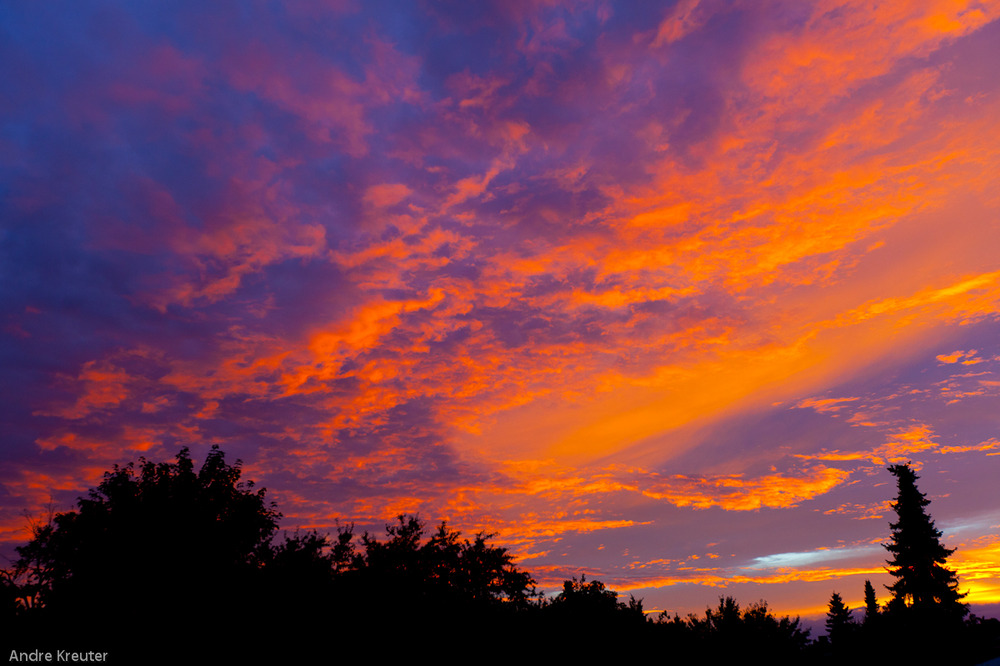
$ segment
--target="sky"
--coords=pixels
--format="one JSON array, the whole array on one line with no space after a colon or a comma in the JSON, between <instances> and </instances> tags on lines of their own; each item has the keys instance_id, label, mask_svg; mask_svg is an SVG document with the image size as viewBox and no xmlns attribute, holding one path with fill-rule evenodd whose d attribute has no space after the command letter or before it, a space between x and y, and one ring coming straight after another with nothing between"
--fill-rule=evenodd
<instances>
[{"instance_id":1,"label":"sky","mask_svg":"<svg viewBox=\"0 0 1000 666\"><path fill-rule=\"evenodd\" d=\"M0 546L8 558L48 507L65 511L114 464L144 458L167 461L188 445L197 464L215 444L278 503L284 529L336 530L338 523L378 533L401 512L472 534L486 530L550 593L580 574L642 599L647 611L700 612L726 594L785 613L821 614L834 590L856 608L870 578L883 602L894 480L886 466L911 460L971 604L1000 603L1000 186L1000 1L690 0L657 3L528 1L478 2L36 2L14 0L0 5Z\"/></svg>"}]
</instances>

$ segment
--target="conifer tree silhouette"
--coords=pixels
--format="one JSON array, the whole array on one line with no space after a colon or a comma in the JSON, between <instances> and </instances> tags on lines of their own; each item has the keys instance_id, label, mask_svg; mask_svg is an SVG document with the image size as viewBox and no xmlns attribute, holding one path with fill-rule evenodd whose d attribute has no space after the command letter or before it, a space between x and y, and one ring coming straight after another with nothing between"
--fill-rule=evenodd
<instances>
[{"instance_id":1,"label":"conifer tree silhouette","mask_svg":"<svg viewBox=\"0 0 1000 666\"><path fill-rule=\"evenodd\" d=\"M865 613L864 620L864 625L870 625L877 619L879 612L879 607L874 588L869 580L866 579L864 589Z\"/></svg>"},{"instance_id":2,"label":"conifer tree silhouette","mask_svg":"<svg viewBox=\"0 0 1000 666\"><path fill-rule=\"evenodd\" d=\"M844 640L845 635L849 632L853 622L851 611L843 602L841 595L834 591L829 602L827 617L826 622L826 626L831 643L835 645Z\"/></svg>"},{"instance_id":3,"label":"conifer tree silhouette","mask_svg":"<svg viewBox=\"0 0 1000 666\"><path fill-rule=\"evenodd\" d=\"M916 487L918 477L908 464L895 464L887 469L897 478L898 492L896 501L891 505L899 519L891 524L891 542L882 545L894 556L889 562L889 571L897 580L886 588L893 594L889 606L890 611L897 613L905 609L914 609L925 614L932 613L936 616L960 619L968 613L968 607L960 601L966 594L958 592L958 581L956 573L945 566L947 559L955 550L947 548L939 541L942 535L924 509L930 502Z\"/></svg>"}]
</instances>

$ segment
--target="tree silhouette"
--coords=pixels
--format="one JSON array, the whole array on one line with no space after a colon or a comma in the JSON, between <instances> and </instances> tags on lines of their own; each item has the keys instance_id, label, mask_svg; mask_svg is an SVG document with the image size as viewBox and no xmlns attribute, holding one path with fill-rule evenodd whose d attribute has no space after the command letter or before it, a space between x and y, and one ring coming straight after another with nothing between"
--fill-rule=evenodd
<instances>
[{"instance_id":1,"label":"tree silhouette","mask_svg":"<svg viewBox=\"0 0 1000 666\"><path fill-rule=\"evenodd\" d=\"M641 601L631 597L628 603L618 601L618 594L613 590L607 589L604 583L598 580L587 581L584 574L578 582L575 577L564 582L562 591L552 601L548 608L550 613L560 618L569 618L575 621L631 623L641 624L645 622Z\"/></svg>"},{"instance_id":2,"label":"tree silhouette","mask_svg":"<svg viewBox=\"0 0 1000 666\"><path fill-rule=\"evenodd\" d=\"M704 617L691 614L682 619L676 614L671 618L665 613L661 614L654 626L662 642L670 646L671 658L682 663L728 663L758 659L769 664L802 663L806 656L805 650L809 644L809 630L801 627L799 618L775 617L763 599L742 609L735 597L721 597L716 608L707 608Z\"/></svg>"},{"instance_id":3,"label":"tree silhouette","mask_svg":"<svg viewBox=\"0 0 1000 666\"><path fill-rule=\"evenodd\" d=\"M421 640L448 627L452 637L471 648L476 640L526 624L537 610L535 582L528 573L518 569L507 549L490 544L491 534L481 532L468 540L442 522L430 535L418 516L399 515L396 522L385 526L386 539L366 532L356 539L352 526L339 528L329 552L334 590L322 607L305 611L306 618L324 617L327 623L348 632L369 630L376 625L400 638Z\"/></svg>"},{"instance_id":4,"label":"tree silhouette","mask_svg":"<svg viewBox=\"0 0 1000 666\"><path fill-rule=\"evenodd\" d=\"M892 593L889 609L897 613L908 608L923 613L943 617L962 618L968 613L967 606L959 601L966 595L959 592L957 575L945 566L947 559L955 550L946 548L940 542L941 533L924 509L930 502L916 487L917 476L908 464L896 464L887 469L897 478L898 496L892 507L899 519L891 524L891 542L882 545L894 556L888 561L890 574L896 578L896 582L886 588Z\"/></svg>"},{"instance_id":5,"label":"tree silhouette","mask_svg":"<svg viewBox=\"0 0 1000 666\"><path fill-rule=\"evenodd\" d=\"M866 579L864 589L864 598L865 606L864 625L869 626L878 619L879 612L879 608L874 588L869 580Z\"/></svg>"},{"instance_id":6,"label":"tree silhouette","mask_svg":"<svg viewBox=\"0 0 1000 666\"><path fill-rule=\"evenodd\" d=\"M835 646L842 644L848 637L854 624L851 611L843 602L841 595L834 591L829 602L827 615L825 624L831 644Z\"/></svg>"},{"instance_id":7,"label":"tree silhouette","mask_svg":"<svg viewBox=\"0 0 1000 666\"><path fill-rule=\"evenodd\" d=\"M307 530L274 542L279 512L251 482L242 482L240 461L230 466L214 446L197 473L187 447L172 462L117 465L69 512L52 514L47 523L33 525L33 539L17 549L20 557L11 569L0 571L0 606L5 633L30 648L54 637L51 627L59 627L59 648L111 646L116 653L146 664L190 661L193 649L219 663L310 662L329 659L329 643L310 639L335 634L348 640L336 646L337 657L366 657L368 644L351 640L356 636L392 636L378 647L383 656L411 658L414 644L429 637L447 637L451 650L471 654L489 644L514 642L526 651L550 649L553 636L584 636L559 643L560 657L594 658L604 648L667 646L673 660L723 663L765 654L768 663L843 661L874 663L890 638L895 662L975 663L996 655L1000 639L1000 622L973 617L963 624L967 610L946 559L954 551L943 546L909 464L889 467L899 482L888 565L896 579L887 611L880 611L872 584L865 580L865 622L858 626L838 592L831 596L826 624L829 634L812 644L797 618L775 617L763 601L744 607L728 596L700 617L661 616L655 624L646 620L640 600L623 601L600 581L573 578L548 602L536 592L533 576L517 568L509 551L488 543L494 535L481 532L469 540L443 522L430 534L417 516L400 515L381 539L367 532L356 538L353 524L338 527L334 537ZM171 639L150 644L151 632L170 631ZM274 641L283 636L299 636L299 640Z\"/></svg>"},{"instance_id":8,"label":"tree silhouette","mask_svg":"<svg viewBox=\"0 0 1000 666\"><path fill-rule=\"evenodd\" d=\"M486 543L495 535L479 532L473 540L461 539L461 532L449 530L443 521L431 536L424 542L425 525L418 517L399 515L397 525L386 525L387 540L381 541L367 532L361 536L362 551L354 550L350 531L342 531L337 541L343 553L334 559L345 560L351 558L350 570L358 577L398 602L407 604L416 599L424 603L433 598L436 603L446 600L454 605L521 607L534 596L534 579L514 565L512 556L506 549Z\"/></svg>"},{"instance_id":9,"label":"tree silhouette","mask_svg":"<svg viewBox=\"0 0 1000 666\"><path fill-rule=\"evenodd\" d=\"M78 499L76 510L55 514L47 524L36 526L31 541L19 549L15 570L27 572L27 583L35 592L35 607L25 620L25 627L43 636L45 626L60 626L61 636L71 642L102 640L121 646L124 639L140 642L143 633L156 626L183 626L186 634L212 633L214 618L225 617L234 622L248 616L260 566L270 557L270 546L280 515L265 499L265 491L241 480L241 464L227 465L223 452L214 446L197 473L187 448L183 448L172 463L154 463L141 458L138 465L115 466L87 496Z\"/></svg>"},{"instance_id":10,"label":"tree silhouette","mask_svg":"<svg viewBox=\"0 0 1000 666\"><path fill-rule=\"evenodd\" d=\"M443 627L495 629L523 611L537 611L535 583L530 574L517 568L508 550L489 544L492 534L480 533L469 540L442 524L426 538L424 525L417 516L399 516L398 523L386 525L386 540L366 533L356 540L353 525L338 528L335 538L312 531L287 536L279 543L272 543L280 513L251 482L241 482L241 464L228 465L220 449L213 447L197 473L187 447L181 450L174 462L115 465L72 511L54 514L47 523L34 526L32 540L17 549L20 559L0 576L0 602L5 621L25 640L46 636L50 626L61 627L60 638L71 643L102 641L135 650L151 627L177 627L188 641L160 647L158 655L143 654L140 661L177 661L184 648L200 637L213 646L220 627L255 626L265 620L270 630L286 634L307 629L318 635L331 627L399 630L414 636ZM225 648L224 660L233 661L238 654L258 661L267 648L250 642Z\"/></svg>"},{"instance_id":11,"label":"tree silhouette","mask_svg":"<svg viewBox=\"0 0 1000 666\"><path fill-rule=\"evenodd\" d=\"M612 652L622 645L641 647L650 637L650 624L646 620L641 601L630 596L628 602L619 601L617 592L608 588L599 580L588 580L582 575L578 581L575 577L564 581L561 591L549 601L543 603L529 632L533 646L544 650L554 637L575 637L571 640L561 640L559 644L559 661L600 661L614 656Z\"/></svg>"}]
</instances>

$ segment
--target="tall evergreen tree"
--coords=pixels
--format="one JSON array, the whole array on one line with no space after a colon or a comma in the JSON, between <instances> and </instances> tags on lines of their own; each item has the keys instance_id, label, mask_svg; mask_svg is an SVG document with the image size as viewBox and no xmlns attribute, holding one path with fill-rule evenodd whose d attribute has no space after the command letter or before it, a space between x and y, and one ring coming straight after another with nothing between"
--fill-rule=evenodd
<instances>
[{"instance_id":1,"label":"tall evergreen tree","mask_svg":"<svg viewBox=\"0 0 1000 666\"><path fill-rule=\"evenodd\" d=\"M940 541L941 534L924 508L931 502L918 490L915 482L919 478L908 464L896 464L887 469L897 478L898 492L896 501L891 505L899 520L891 524L891 542L883 545L893 556L888 562L889 571L897 580L887 588L892 594L890 610L899 611L905 608L957 618L963 618L969 610L960 600L966 595L958 591L957 574L944 565L955 549L947 549Z\"/></svg>"},{"instance_id":2,"label":"tall evergreen tree","mask_svg":"<svg viewBox=\"0 0 1000 666\"><path fill-rule=\"evenodd\" d=\"M864 621L864 625L869 625L876 620L879 613L879 609L875 591L870 581L866 579L864 589L865 612Z\"/></svg>"},{"instance_id":3,"label":"tall evergreen tree","mask_svg":"<svg viewBox=\"0 0 1000 666\"><path fill-rule=\"evenodd\" d=\"M831 643L835 645L842 641L853 625L853 620L851 611L843 602L841 595L834 591L829 603L826 622L826 626Z\"/></svg>"}]
</instances>

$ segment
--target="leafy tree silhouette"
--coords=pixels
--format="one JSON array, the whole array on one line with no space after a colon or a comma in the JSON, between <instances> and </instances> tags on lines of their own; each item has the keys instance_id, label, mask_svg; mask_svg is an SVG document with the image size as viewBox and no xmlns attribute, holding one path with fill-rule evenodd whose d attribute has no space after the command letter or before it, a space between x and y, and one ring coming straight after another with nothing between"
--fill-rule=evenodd
<instances>
[{"instance_id":1,"label":"leafy tree silhouette","mask_svg":"<svg viewBox=\"0 0 1000 666\"><path fill-rule=\"evenodd\" d=\"M366 579L366 584L375 585L396 597L415 595L425 601L430 597L446 599L453 604L482 607L503 605L511 608L523 606L535 595L534 588L535 582L530 575L516 568L507 549L486 543L495 535L481 532L471 540L461 538L461 532L449 530L445 522L424 542L425 524L416 516L399 515L397 525L386 525L387 540L381 541L366 532L361 538L362 552L353 551L349 532L341 532L339 539L342 548L351 553L353 571Z\"/></svg>"},{"instance_id":2,"label":"leafy tree silhouette","mask_svg":"<svg viewBox=\"0 0 1000 666\"><path fill-rule=\"evenodd\" d=\"M628 603L619 601L617 592L607 588L604 583L598 580L587 581L584 574L578 582L575 577L564 582L562 591L553 599L547 608L549 613L563 621L576 622L624 623L639 624L645 623L645 615L642 608L642 602L631 596Z\"/></svg>"},{"instance_id":3,"label":"leafy tree silhouette","mask_svg":"<svg viewBox=\"0 0 1000 666\"><path fill-rule=\"evenodd\" d=\"M139 465L114 466L88 495L78 499L76 510L56 514L48 524L36 526L31 542L17 549L19 557L14 570L28 572L28 584L35 592L36 607L24 623L25 634L46 635L52 640L51 627L58 627L63 641L114 644L122 650L126 640L142 643L142 636L157 626L177 626L190 635L210 634L219 616L235 623L248 618L259 567L271 557L270 546L280 514L265 498L265 489L255 490L253 482L241 482L241 463L226 464L223 452L213 446L198 473L185 446L171 463L156 463L140 458Z\"/></svg>"},{"instance_id":4,"label":"leafy tree silhouette","mask_svg":"<svg viewBox=\"0 0 1000 666\"><path fill-rule=\"evenodd\" d=\"M333 594L336 566L336 550L330 548L329 538L313 531L302 534L297 532L272 548L261 572L260 595L273 607L292 609L284 614L286 618L292 618L297 622L302 622L305 616L316 616L320 609L318 601Z\"/></svg>"},{"instance_id":5,"label":"leafy tree silhouette","mask_svg":"<svg viewBox=\"0 0 1000 666\"><path fill-rule=\"evenodd\" d=\"M460 532L449 529L444 521L428 536L423 522L416 516L399 515L396 523L386 525L386 538L381 540L368 532L355 539L353 525L341 528L330 551L334 591L327 607L318 611L333 624L347 631L369 630L377 625L398 636L420 641L448 626L452 639L472 647L476 639L486 640L488 632L496 633L527 625L537 612L535 582L529 574L517 568L508 550L488 543L494 535L481 532L471 539L463 539Z\"/></svg>"},{"instance_id":6,"label":"leafy tree silhouette","mask_svg":"<svg viewBox=\"0 0 1000 666\"><path fill-rule=\"evenodd\" d=\"M660 638L671 645L672 656L681 661L693 663L724 663L739 662L782 664L802 663L806 656L806 650L810 643L808 630L801 627L799 618L775 617L763 599L743 609L734 597L720 597L718 607L706 609L703 619L693 614L683 619L676 615L672 618L662 613L656 624Z\"/></svg>"},{"instance_id":7,"label":"leafy tree silhouette","mask_svg":"<svg viewBox=\"0 0 1000 666\"><path fill-rule=\"evenodd\" d=\"M480 533L468 540L442 523L428 538L418 516L399 516L397 524L385 526L388 538L382 541L367 533L356 539L353 525L338 528L335 538L312 531L295 534L273 544L280 512L252 482L241 482L241 463L227 464L223 453L214 446L197 473L188 448L182 448L175 462L116 465L87 496L79 498L75 510L53 515L47 524L35 526L30 542L18 548L19 560L0 577L0 598L5 621L23 641L60 639L60 648L94 643L113 644L118 652L135 650L141 663L185 661L185 651L200 641L226 661L264 659L280 648L261 643L261 635L245 633L264 622L270 633L322 635L332 629L379 628L419 635L419 631L477 627L493 630L521 614L537 612L535 581L516 567L508 550L489 544L492 534ZM144 636L164 627L173 627L183 639L158 645L153 655ZM219 631L243 631L247 639L239 644L219 641ZM293 647L298 657L319 657L323 652L306 644Z\"/></svg>"},{"instance_id":8,"label":"leafy tree silhouette","mask_svg":"<svg viewBox=\"0 0 1000 666\"><path fill-rule=\"evenodd\" d=\"M11 570L0 570L0 612L4 618L14 618L28 609L24 600L25 591L21 587L19 580L19 572L13 569Z\"/></svg>"},{"instance_id":9,"label":"leafy tree silhouette","mask_svg":"<svg viewBox=\"0 0 1000 666\"><path fill-rule=\"evenodd\" d=\"M558 637L558 660L596 662L616 657L623 644L638 650L651 639L651 627L644 614L641 601L630 596L628 602L619 601L617 592L608 588L600 580L587 580L585 576L564 581L561 591L552 599L542 604L529 632L530 644L542 650L551 645L553 637Z\"/></svg>"}]
</instances>

